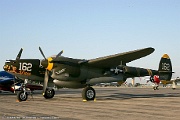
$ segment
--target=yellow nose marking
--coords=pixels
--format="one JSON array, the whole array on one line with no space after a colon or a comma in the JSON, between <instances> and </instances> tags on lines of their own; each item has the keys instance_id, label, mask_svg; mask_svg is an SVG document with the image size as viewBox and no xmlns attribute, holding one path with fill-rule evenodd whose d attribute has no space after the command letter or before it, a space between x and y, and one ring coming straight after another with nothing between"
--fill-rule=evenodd
<instances>
[{"instance_id":1,"label":"yellow nose marking","mask_svg":"<svg viewBox=\"0 0 180 120\"><path fill-rule=\"evenodd\" d=\"M50 56L48 59L48 65L46 69L48 70L52 70L53 66L53 65L54 64L49 62L53 60Z\"/></svg>"}]
</instances>

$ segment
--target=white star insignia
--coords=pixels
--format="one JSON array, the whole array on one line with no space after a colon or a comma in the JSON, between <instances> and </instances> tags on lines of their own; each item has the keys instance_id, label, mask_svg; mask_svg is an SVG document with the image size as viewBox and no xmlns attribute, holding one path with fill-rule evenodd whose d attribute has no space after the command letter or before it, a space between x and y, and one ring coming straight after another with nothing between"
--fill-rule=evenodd
<instances>
[{"instance_id":1,"label":"white star insignia","mask_svg":"<svg viewBox=\"0 0 180 120\"><path fill-rule=\"evenodd\" d=\"M116 67L114 70L115 74L118 74L119 73L119 69Z\"/></svg>"},{"instance_id":2,"label":"white star insignia","mask_svg":"<svg viewBox=\"0 0 180 120\"><path fill-rule=\"evenodd\" d=\"M116 67L115 69L110 69L110 71L114 71L115 74L120 74L118 73L123 71L121 70Z\"/></svg>"}]
</instances>

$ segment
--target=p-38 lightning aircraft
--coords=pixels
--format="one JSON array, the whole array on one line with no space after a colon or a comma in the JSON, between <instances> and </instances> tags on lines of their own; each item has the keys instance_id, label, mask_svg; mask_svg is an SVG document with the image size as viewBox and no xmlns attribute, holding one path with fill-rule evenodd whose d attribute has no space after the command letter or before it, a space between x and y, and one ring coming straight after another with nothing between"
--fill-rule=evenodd
<instances>
[{"instance_id":1,"label":"p-38 lightning aircraft","mask_svg":"<svg viewBox=\"0 0 180 120\"><path fill-rule=\"evenodd\" d=\"M90 86L100 83L105 83L116 82L120 83L125 82L127 78L147 76L151 76L158 75L160 80L170 80L172 75L172 68L170 59L167 54L163 55L159 64L159 69L157 70L148 69L136 67L132 67L125 65L132 61L148 55L154 52L154 48L149 47L149 48L140 49L128 52L121 53L89 60L79 59L75 59L61 56L62 52L53 57L46 58L41 48L39 47L41 53L44 58L43 60L35 59L20 59L21 54L22 52L22 48L20 51L16 59L16 60L7 60L4 66L4 70L20 78L42 81L44 78L43 93L44 98L53 98L55 93L53 89L47 89L48 81L53 80L54 84L59 87L74 88L84 88L82 92L82 97L84 101L94 100L96 95L95 90ZM18 95L19 100L24 101L27 95L25 91Z\"/></svg>"}]
</instances>

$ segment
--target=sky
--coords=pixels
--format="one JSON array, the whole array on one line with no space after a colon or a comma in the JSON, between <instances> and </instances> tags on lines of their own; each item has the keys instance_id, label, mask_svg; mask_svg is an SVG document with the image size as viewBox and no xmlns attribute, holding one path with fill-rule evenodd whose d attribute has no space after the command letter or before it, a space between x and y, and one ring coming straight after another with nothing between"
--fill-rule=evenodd
<instances>
[{"instance_id":1,"label":"sky","mask_svg":"<svg viewBox=\"0 0 180 120\"><path fill-rule=\"evenodd\" d=\"M22 58L34 58L43 59L43 58L39 51L38 47L41 46L46 56L56 55L62 50L64 50L63 56L84 59L90 59L138 49L149 47L152 47L156 50L150 55L127 64L131 66L138 67L149 68L157 70L161 56L166 52L170 57L173 65L174 77L180 76L180 54L179 56L180 48L179 49L180 41L180 0L0 0L0 70L3 70L4 62L8 59L15 59L20 49L23 48Z\"/></svg>"}]
</instances>

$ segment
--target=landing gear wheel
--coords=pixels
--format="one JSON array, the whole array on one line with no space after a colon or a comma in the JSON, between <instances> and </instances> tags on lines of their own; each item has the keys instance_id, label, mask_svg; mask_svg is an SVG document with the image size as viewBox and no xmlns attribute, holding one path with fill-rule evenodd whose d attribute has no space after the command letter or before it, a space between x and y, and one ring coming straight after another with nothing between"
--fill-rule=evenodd
<instances>
[{"instance_id":1,"label":"landing gear wheel","mask_svg":"<svg viewBox=\"0 0 180 120\"><path fill-rule=\"evenodd\" d=\"M18 101L26 101L28 97L28 96L27 92L21 91L17 93L17 97Z\"/></svg>"},{"instance_id":2,"label":"landing gear wheel","mask_svg":"<svg viewBox=\"0 0 180 120\"><path fill-rule=\"evenodd\" d=\"M157 85L156 90L159 90L158 86Z\"/></svg>"},{"instance_id":3,"label":"landing gear wheel","mask_svg":"<svg viewBox=\"0 0 180 120\"><path fill-rule=\"evenodd\" d=\"M83 99L88 101L96 99L95 98L96 94L95 90L91 87L87 86L89 87L85 87L82 92L82 97Z\"/></svg>"},{"instance_id":4,"label":"landing gear wheel","mask_svg":"<svg viewBox=\"0 0 180 120\"><path fill-rule=\"evenodd\" d=\"M53 98L55 94L55 93L54 89L46 89L44 96L44 98L49 99Z\"/></svg>"},{"instance_id":5,"label":"landing gear wheel","mask_svg":"<svg viewBox=\"0 0 180 120\"><path fill-rule=\"evenodd\" d=\"M158 86L154 86L153 89L154 90L159 90Z\"/></svg>"}]
</instances>

